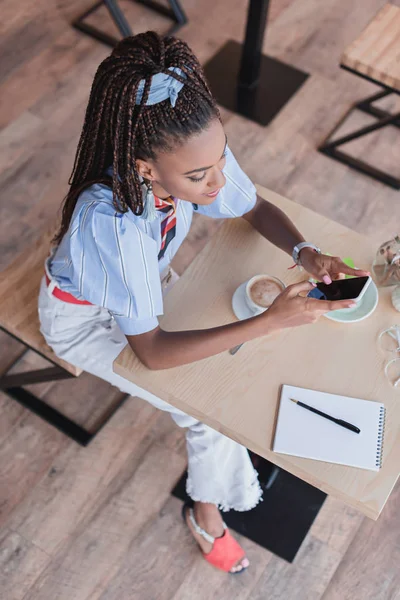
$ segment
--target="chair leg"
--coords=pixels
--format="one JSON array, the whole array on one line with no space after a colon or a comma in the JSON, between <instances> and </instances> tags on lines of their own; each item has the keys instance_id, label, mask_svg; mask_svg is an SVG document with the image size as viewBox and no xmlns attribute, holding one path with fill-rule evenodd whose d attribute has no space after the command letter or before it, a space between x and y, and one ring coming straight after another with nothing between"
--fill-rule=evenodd
<instances>
[{"instance_id":1,"label":"chair leg","mask_svg":"<svg viewBox=\"0 0 400 600\"><path fill-rule=\"evenodd\" d=\"M149 8L162 15L170 18L175 22L168 31L166 35L172 35L188 22L187 17L179 1L180 0L167 0L171 8L167 8L167 7L159 3L155 0L134 0L137 2Z\"/></svg>"},{"instance_id":2,"label":"chair leg","mask_svg":"<svg viewBox=\"0 0 400 600\"><path fill-rule=\"evenodd\" d=\"M269 490L272 486L274 483L280 472L280 468L275 465L274 465L271 473L267 481L264 486L266 490Z\"/></svg>"},{"instance_id":3,"label":"chair leg","mask_svg":"<svg viewBox=\"0 0 400 600\"><path fill-rule=\"evenodd\" d=\"M94 436L93 434L89 432L79 425L75 423L57 410L47 404L29 391L21 387L12 387L3 390L6 394L47 422L78 443L83 446L87 446Z\"/></svg>"},{"instance_id":4,"label":"chair leg","mask_svg":"<svg viewBox=\"0 0 400 600\"><path fill-rule=\"evenodd\" d=\"M94 438L126 400L130 396L126 393L116 405L103 416L96 428L92 431L89 431L73 421L56 409L52 407L29 391L21 386L32 384L59 380L73 378L72 374L58 366L54 366L48 368L8 375L7 373L0 377L0 390L19 403L59 430L71 439L83 446L87 446ZM12 367L16 361L12 362Z\"/></svg>"},{"instance_id":5,"label":"chair leg","mask_svg":"<svg viewBox=\"0 0 400 600\"><path fill-rule=\"evenodd\" d=\"M132 30L124 14L120 8L116 0L100 0L76 19L72 24L74 28L113 48L119 41L116 37L112 36L85 22L85 19L93 13L104 4L107 8L113 21L123 38L134 35ZM158 3L154 0L132 0L144 5L154 11L173 20L174 23L168 31L166 35L174 35L188 20L179 0L169 0L170 8Z\"/></svg>"},{"instance_id":6,"label":"chair leg","mask_svg":"<svg viewBox=\"0 0 400 600\"><path fill-rule=\"evenodd\" d=\"M5 390L12 387L59 380L74 377L73 375L60 367L55 366L48 368L26 372L22 372L10 375L4 374L0 379L0 390Z\"/></svg>"},{"instance_id":7,"label":"chair leg","mask_svg":"<svg viewBox=\"0 0 400 600\"><path fill-rule=\"evenodd\" d=\"M363 100L357 103L354 107L366 113L381 119L391 116L389 112L374 106L373 105L374 102L388 96L394 94L389 90L383 90L374 95ZM400 120L391 124L399 128L400 128Z\"/></svg>"},{"instance_id":8,"label":"chair leg","mask_svg":"<svg viewBox=\"0 0 400 600\"><path fill-rule=\"evenodd\" d=\"M393 176L385 171L381 170L366 162L352 156L338 149L342 145L351 141L362 137L372 132L383 128L390 125L400 127L400 113L392 114L372 106L372 102L390 94L390 91L385 90L356 104L344 115L343 119L338 123L318 149L322 153L335 159L358 171L368 175L373 178L395 189L400 190L400 178ZM331 139L335 132L349 115L356 108L374 116L379 120L375 123L357 130L345 136L332 140Z\"/></svg>"},{"instance_id":9,"label":"chair leg","mask_svg":"<svg viewBox=\"0 0 400 600\"><path fill-rule=\"evenodd\" d=\"M128 37L133 35L131 27L126 19L124 14L120 8L116 0L104 0L104 3L108 10L112 19L116 25L121 34L123 38Z\"/></svg>"}]
</instances>

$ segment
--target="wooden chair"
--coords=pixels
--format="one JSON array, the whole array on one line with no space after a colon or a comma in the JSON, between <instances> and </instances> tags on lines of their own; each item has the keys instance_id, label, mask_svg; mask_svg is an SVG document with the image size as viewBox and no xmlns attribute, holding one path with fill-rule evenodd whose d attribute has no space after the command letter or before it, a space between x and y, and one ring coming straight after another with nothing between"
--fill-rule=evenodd
<instances>
[{"instance_id":1,"label":"wooden chair","mask_svg":"<svg viewBox=\"0 0 400 600\"><path fill-rule=\"evenodd\" d=\"M40 283L44 273L44 262L49 251L50 241L54 232L54 227L47 232L25 251L0 274L0 329L17 340L25 346L25 350L8 367L0 378L0 389L9 396L54 426L81 445L86 446L106 423L128 396L124 396L121 400L100 424L94 432L90 432L74 422L23 387L25 385L77 377L81 374L82 370L57 357L45 341L39 329L38 306L38 296ZM44 357L52 366L39 370L10 374L8 373L29 349Z\"/></svg>"},{"instance_id":2,"label":"wooden chair","mask_svg":"<svg viewBox=\"0 0 400 600\"><path fill-rule=\"evenodd\" d=\"M352 156L339 149L342 145L390 125L400 127L400 112L393 114L374 106L374 102L392 94L400 94L400 8L387 3L379 12L361 34L345 51L342 57L340 66L344 69L378 85L384 89L372 96L358 102L347 112L319 148L321 152L396 189L400 189L400 178L375 167L368 163ZM334 133L354 109L360 110L377 118L376 122L344 136L331 140Z\"/></svg>"}]
</instances>

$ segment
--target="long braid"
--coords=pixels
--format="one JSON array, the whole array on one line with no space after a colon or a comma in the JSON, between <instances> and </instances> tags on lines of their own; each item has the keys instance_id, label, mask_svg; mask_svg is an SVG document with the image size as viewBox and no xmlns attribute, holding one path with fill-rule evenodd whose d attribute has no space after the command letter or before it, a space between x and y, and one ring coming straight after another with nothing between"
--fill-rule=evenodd
<instances>
[{"instance_id":1,"label":"long braid","mask_svg":"<svg viewBox=\"0 0 400 600\"><path fill-rule=\"evenodd\" d=\"M219 112L198 60L186 43L173 37L162 38L153 31L123 39L98 67L93 83L69 183L71 187L64 202L60 230L53 240L59 243L67 230L80 193L95 182L104 183L112 187L114 208L120 212L132 211L136 216L143 213L142 184L136 165L136 159L155 159L159 151L168 152L185 142L189 137L205 128L213 118L219 118ZM154 105L146 106L150 90L152 76L157 73L165 73L184 83L173 108L169 99ZM141 80L145 81L141 102L138 106L135 101ZM168 67L179 67L186 76L170 71ZM110 165L113 171L112 177L105 174Z\"/></svg>"}]
</instances>

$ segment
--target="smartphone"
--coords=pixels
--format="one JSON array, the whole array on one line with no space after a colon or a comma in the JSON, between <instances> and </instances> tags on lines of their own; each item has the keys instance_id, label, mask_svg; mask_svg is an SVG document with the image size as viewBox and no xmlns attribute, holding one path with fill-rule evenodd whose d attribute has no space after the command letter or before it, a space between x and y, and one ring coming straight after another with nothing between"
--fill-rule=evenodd
<instances>
[{"instance_id":1,"label":"smartphone","mask_svg":"<svg viewBox=\"0 0 400 600\"><path fill-rule=\"evenodd\" d=\"M322 300L336 301L341 300L354 300L355 302L359 302L365 293L371 282L371 276L365 276L363 277L358 277L333 281L330 285L328 285L322 282L317 283L317 286L306 295L312 298Z\"/></svg>"}]
</instances>

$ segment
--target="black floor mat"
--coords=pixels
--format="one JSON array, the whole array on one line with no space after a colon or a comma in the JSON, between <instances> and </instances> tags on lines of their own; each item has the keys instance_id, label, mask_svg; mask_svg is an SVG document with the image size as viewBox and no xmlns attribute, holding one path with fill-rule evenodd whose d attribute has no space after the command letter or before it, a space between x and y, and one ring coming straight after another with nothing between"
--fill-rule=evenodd
<instances>
[{"instance_id":1,"label":"black floor mat","mask_svg":"<svg viewBox=\"0 0 400 600\"><path fill-rule=\"evenodd\" d=\"M237 512L232 510L221 514L229 527L289 562L293 561L299 549L322 505L327 495L323 492L281 469L274 471L275 467L264 459L250 453L259 474L260 483L263 489L263 501L250 511L246 512ZM187 498L185 487L187 475L185 471L173 490L172 494L182 500ZM275 474L276 476L270 488L266 489L268 483Z\"/></svg>"}]
</instances>

